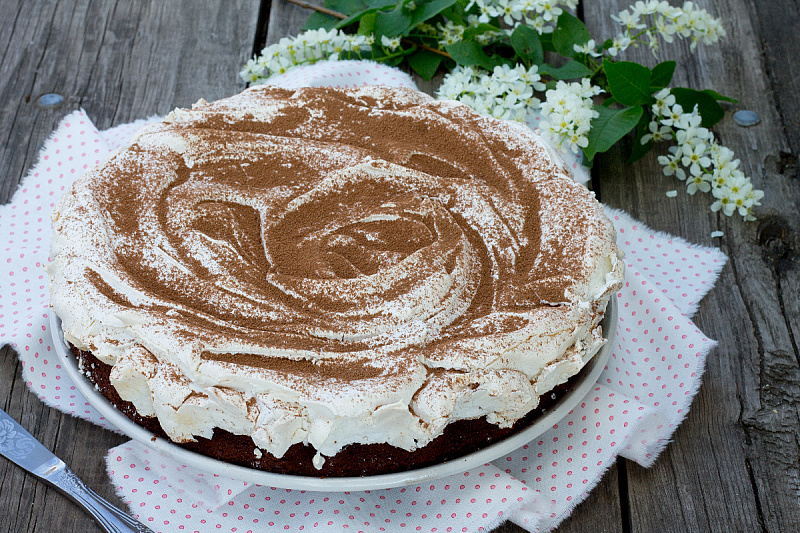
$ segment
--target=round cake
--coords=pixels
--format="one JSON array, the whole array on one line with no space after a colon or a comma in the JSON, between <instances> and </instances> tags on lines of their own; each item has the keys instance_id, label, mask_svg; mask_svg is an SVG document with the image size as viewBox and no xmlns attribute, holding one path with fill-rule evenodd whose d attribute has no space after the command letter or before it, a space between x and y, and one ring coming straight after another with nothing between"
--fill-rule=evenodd
<instances>
[{"instance_id":1,"label":"round cake","mask_svg":"<svg viewBox=\"0 0 800 533\"><path fill-rule=\"evenodd\" d=\"M306 88L293 91L257 85L234 97L171 112L163 122L143 127L128 145L73 184L56 206L50 266L52 306L61 319L65 337L101 391L141 425L208 455L278 472L305 475L370 475L445 459L470 439L485 443L502 436L534 412L542 397L577 373L605 342L599 325L610 297L620 286L624 270L613 227L591 192L573 181L565 165L540 138L524 125L483 117L457 102L436 100L415 90L374 87L354 89Z\"/></svg>"}]
</instances>

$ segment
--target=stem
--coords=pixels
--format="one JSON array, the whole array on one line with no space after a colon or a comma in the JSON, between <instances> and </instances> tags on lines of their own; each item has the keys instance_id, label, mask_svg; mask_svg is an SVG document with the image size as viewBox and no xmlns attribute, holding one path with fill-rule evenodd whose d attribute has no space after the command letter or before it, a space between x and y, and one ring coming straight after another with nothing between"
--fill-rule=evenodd
<instances>
[{"instance_id":1,"label":"stem","mask_svg":"<svg viewBox=\"0 0 800 533\"><path fill-rule=\"evenodd\" d=\"M398 57L405 56L403 55L408 55L409 51L406 51L400 48L400 51L392 53L390 52L383 56L377 58L373 57L372 60L377 62L384 61Z\"/></svg>"},{"instance_id":2,"label":"stem","mask_svg":"<svg viewBox=\"0 0 800 533\"><path fill-rule=\"evenodd\" d=\"M650 27L651 28L646 28L640 31L640 32L633 36L631 38L632 41L637 41L639 37L640 37L645 34L656 29L655 25Z\"/></svg>"},{"instance_id":3,"label":"stem","mask_svg":"<svg viewBox=\"0 0 800 533\"><path fill-rule=\"evenodd\" d=\"M414 42L407 39L401 40L406 43L411 44L419 48L441 55L447 58L453 58L447 52L419 43Z\"/></svg>"},{"instance_id":4,"label":"stem","mask_svg":"<svg viewBox=\"0 0 800 533\"><path fill-rule=\"evenodd\" d=\"M310 9L340 19L346 19L347 15L321 6L310 4L301 0L285 0L285 1L306 9ZM433 47L428 46L423 44L414 42L404 38L402 40L404 43L412 45L418 48L432 52L448 58L452 58L448 53Z\"/></svg>"},{"instance_id":5,"label":"stem","mask_svg":"<svg viewBox=\"0 0 800 533\"><path fill-rule=\"evenodd\" d=\"M310 4L301 0L284 0L290 3L297 5L302 8L309 9L323 13L336 18L343 19L347 18L347 15L321 6Z\"/></svg>"},{"instance_id":6,"label":"stem","mask_svg":"<svg viewBox=\"0 0 800 533\"><path fill-rule=\"evenodd\" d=\"M596 68L589 77L589 80L592 81L602 70L602 64L596 67ZM607 88L603 87L601 87L605 89Z\"/></svg>"}]
</instances>

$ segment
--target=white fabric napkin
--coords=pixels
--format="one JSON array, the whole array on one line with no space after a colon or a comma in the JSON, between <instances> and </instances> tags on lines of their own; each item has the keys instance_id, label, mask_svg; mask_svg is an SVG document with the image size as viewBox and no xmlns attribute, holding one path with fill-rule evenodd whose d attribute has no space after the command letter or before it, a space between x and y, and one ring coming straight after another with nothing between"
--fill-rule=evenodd
<instances>
[{"instance_id":1,"label":"white fabric napkin","mask_svg":"<svg viewBox=\"0 0 800 533\"><path fill-rule=\"evenodd\" d=\"M597 483L619 454L647 467L652 464L686 414L699 385L707 352L715 345L689 320L701 298L711 289L726 259L720 251L693 245L681 239L653 231L619 211L607 209L618 231L618 241L626 254L627 272L624 286L618 294L619 320L612 356L597 385L572 412L535 441L498 460L467 472L415 486L374 491L334 493L283 490L224 478L181 465L133 441L110 450L107 459L110 479L133 513L156 531L252 531L272 527L284 530L351 531L470 531L491 529L508 518L530 531L547 531L558 525ZM50 238L49 213L67 185L104 158L109 151L123 145L144 120L99 132L82 110L68 115L44 146L39 159L8 205L0 206L0 343L11 343L19 353L27 385L48 405L113 429L79 394L59 366L48 327L49 289L43 267L48 261ZM283 86L317 85L352 86L376 83L414 87L412 79L400 72L374 63L345 61L292 70L276 82ZM577 157L570 163L578 170Z\"/></svg>"}]
</instances>

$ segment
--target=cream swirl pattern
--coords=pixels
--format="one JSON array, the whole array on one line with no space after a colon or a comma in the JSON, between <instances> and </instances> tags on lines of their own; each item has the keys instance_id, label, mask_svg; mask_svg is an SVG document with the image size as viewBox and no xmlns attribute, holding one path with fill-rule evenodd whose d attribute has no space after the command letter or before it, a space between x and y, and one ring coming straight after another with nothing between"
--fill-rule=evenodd
<instances>
[{"instance_id":1,"label":"cream swirl pattern","mask_svg":"<svg viewBox=\"0 0 800 533\"><path fill-rule=\"evenodd\" d=\"M452 421L485 416L493 425L509 426L536 406L541 395L579 371L604 342L599 324L610 295L621 285L623 265L611 225L589 191L571 181L564 165L536 135L522 125L481 117L459 103L436 101L414 90L371 87L351 90L252 88L232 98L174 111L161 123L142 128L129 145L75 183L55 207L51 275L52 305L62 320L66 340L113 366L110 379L122 398L132 402L141 415L154 416L177 443L210 436L214 427L251 436L258 447L280 458L292 444L305 443L317 449L316 466L350 443L387 443L410 451L429 443Z\"/></svg>"}]
</instances>

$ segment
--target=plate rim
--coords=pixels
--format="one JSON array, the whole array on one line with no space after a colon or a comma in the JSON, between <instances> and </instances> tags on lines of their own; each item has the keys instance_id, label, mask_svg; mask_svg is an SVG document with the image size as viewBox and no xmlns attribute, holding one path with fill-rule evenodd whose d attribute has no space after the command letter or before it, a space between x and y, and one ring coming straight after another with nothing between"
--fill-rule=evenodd
<instances>
[{"instance_id":1,"label":"plate rim","mask_svg":"<svg viewBox=\"0 0 800 533\"><path fill-rule=\"evenodd\" d=\"M606 365L611 353L611 344L618 322L616 294L611 295L602 324L606 342L587 364L593 364L585 378L528 427L486 447L458 458L408 471L359 477L330 477L322 478L274 473L218 460L178 446L168 439L155 435L131 420L115 407L82 372L68 349L61 326L61 320L51 307L49 314L50 326L56 352L63 366L76 388L85 398L110 424L128 437L185 465L231 478L260 485L293 490L346 492L384 489L410 485L454 475L488 463L510 453L535 439L565 417L596 384Z\"/></svg>"}]
</instances>

